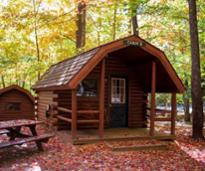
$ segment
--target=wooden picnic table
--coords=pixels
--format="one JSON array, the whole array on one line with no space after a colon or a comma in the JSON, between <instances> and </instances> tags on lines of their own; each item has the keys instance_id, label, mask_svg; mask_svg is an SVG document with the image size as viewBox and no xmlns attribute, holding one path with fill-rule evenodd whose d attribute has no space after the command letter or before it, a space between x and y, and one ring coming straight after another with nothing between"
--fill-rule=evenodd
<instances>
[{"instance_id":1,"label":"wooden picnic table","mask_svg":"<svg viewBox=\"0 0 205 171\"><path fill-rule=\"evenodd\" d=\"M5 129L16 127L26 126L30 126L45 123L42 121L29 120L25 119L22 119L18 120L4 121L0 121L0 130Z\"/></svg>"},{"instance_id":2,"label":"wooden picnic table","mask_svg":"<svg viewBox=\"0 0 205 171\"><path fill-rule=\"evenodd\" d=\"M49 133L41 135L38 135L36 129L36 125L44 123L41 121L39 121L22 119L20 120L2 121L0 121L0 135L5 134L9 137L9 141L7 142L1 142L0 144L0 148L4 148L9 147L15 145L20 145L29 142L35 141L35 142L37 146L40 151L44 151L43 150L42 142L47 142L49 138L53 137L54 135L53 133ZM27 127L30 129L31 133L31 135L20 132L22 127ZM16 139L17 138L19 139Z\"/></svg>"}]
</instances>

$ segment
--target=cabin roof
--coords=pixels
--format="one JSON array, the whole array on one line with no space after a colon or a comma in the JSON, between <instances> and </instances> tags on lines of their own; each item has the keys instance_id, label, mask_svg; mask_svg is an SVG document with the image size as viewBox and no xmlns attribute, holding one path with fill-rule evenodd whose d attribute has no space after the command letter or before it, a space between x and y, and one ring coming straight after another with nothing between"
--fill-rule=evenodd
<instances>
[{"instance_id":1,"label":"cabin roof","mask_svg":"<svg viewBox=\"0 0 205 171\"><path fill-rule=\"evenodd\" d=\"M60 62L56 64L51 66L49 70L48 69L42 77L41 77L40 81L37 82L35 86L33 86L34 89L50 87L55 86L61 86L67 84L79 71L97 52L99 48L96 48L87 52L71 58L69 58Z\"/></svg>"},{"instance_id":2,"label":"cabin roof","mask_svg":"<svg viewBox=\"0 0 205 171\"><path fill-rule=\"evenodd\" d=\"M144 43L144 46L141 46L142 49L159 59L159 60L167 71L172 80L175 84L177 88L180 93L184 92L185 88L182 82L174 69L167 58L164 52L157 48L138 36L134 35L120 39L107 43L95 48L78 55L71 58L66 59L50 67L41 78L32 88L36 90L45 89L72 89L76 88L80 81L84 79L89 73L107 54L121 49L127 46L124 42L125 41L141 42Z\"/></svg>"},{"instance_id":3,"label":"cabin roof","mask_svg":"<svg viewBox=\"0 0 205 171\"><path fill-rule=\"evenodd\" d=\"M27 90L17 85L13 85L0 89L0 98L2 94L3 96L3 94L12 90L16 90L24 94L34 103L34 98L31 93Z\"/></svg>"}]
</instances>

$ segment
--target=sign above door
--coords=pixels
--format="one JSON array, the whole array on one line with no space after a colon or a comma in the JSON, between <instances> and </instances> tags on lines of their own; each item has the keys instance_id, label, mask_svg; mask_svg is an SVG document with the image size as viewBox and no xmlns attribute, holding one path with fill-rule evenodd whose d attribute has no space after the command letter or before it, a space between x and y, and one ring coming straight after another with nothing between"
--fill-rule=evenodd
<instances>
[{"instance_id":1,"label":"sign above door","mask_svg":"<svg viewBox=\"0 0 205 171\"><path fill-rule=\"evenodd\" d=\"M129 46L136 46L140 47L145 46L145 42L141 41L137 42L133 41L125 40L123 41L124 45Z\"/></svg>"}]
</instances>

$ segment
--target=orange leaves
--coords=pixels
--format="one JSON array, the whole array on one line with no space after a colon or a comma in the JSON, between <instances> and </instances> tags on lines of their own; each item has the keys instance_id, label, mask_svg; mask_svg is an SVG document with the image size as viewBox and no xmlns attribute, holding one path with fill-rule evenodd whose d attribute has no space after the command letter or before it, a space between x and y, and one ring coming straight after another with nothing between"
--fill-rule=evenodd
<instances>
[{"instance_id":1,"label":"orange leaves","mask_svg":"<svg viewBox=\"0 0 205 171\"><path fill-rule=\"evenodd\" d=\"M26 147L7 149L0 151L0 170L28 170L32 168L37 168L43 170L141 170L164 170L168 171L179 170L203 170L205 167L205 141L193 141L189 136L191 132L191 127L183 126L177 127L177 139L178 145L171 143L168 150L164 151L155 150L137 151L113 152L104 142L100 143L77 146L72 145L69 141L67 131L59 132L57 137L49 140L49 143L44 145L46 151L42 153L34 153L36 150L34 144L30 144ZM135 145L151 143L155 144L155 141L124 141L120 142L109 142L110 144L118 146ZM167 126L160 126L161 131L165 130ZM37 131L44 132L43 128L39 127ZM18 160L14 160L17 158L18 156Z\"/></svg>"},{"instance_id":2,"label":"orange leaves","mask_svg":"<svg viewBox=\"0 0 205 171\"><path fill-rule=\"evenodd\" d=\"M44 36L42 37L40 41L40 43L42 46L43 47L48 46L49 43L54 41L54 40L59 38L60 37L58 32L53 32L49 34L50 35Z\"/></svg>"}]
</instances>

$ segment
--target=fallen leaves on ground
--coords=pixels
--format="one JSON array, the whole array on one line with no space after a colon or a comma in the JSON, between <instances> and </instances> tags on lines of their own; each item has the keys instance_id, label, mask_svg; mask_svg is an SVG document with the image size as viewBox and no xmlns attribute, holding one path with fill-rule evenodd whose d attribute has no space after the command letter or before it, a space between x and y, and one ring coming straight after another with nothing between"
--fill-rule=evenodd
<instances>
[{"instance_id":1,"label":"fallen leaves on ground","mask_svg":"<svg viewBox=\"0 0 205 171\"><path fill-rule=\"evenodd\" d=\"M181 126L176 128L177 137L175 143L171 143L168 148L169 149L164 151L158 150L130 151L122 152L114 152L109 148L105 142L78 146L75 146L68 142L63 142L59 136L50 139L48 143L44 145L45 151L40 153L38 152L34 143L30 143L25 146L18 146L0 150L0 170L16 170L20 171L22 170L31 171L52 170L56 171L67 170L103 170L107 171L112 170L126 170L133 171L131 170L146 171L152 170L161 171L173 171L177 170L184 171L201 171L205 170L205 141L196 141L190 138L191 132L191 128ZM130 141L112 142L111 144L116 146L137 145L141 144L142 145L150 143L155 144L157 141L144 141ZM166 126L158 128L162 131L167 129ZM43 132L42 128L39 128L39 132Z\"/></svg>"}]
</instances>

